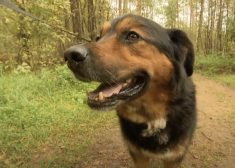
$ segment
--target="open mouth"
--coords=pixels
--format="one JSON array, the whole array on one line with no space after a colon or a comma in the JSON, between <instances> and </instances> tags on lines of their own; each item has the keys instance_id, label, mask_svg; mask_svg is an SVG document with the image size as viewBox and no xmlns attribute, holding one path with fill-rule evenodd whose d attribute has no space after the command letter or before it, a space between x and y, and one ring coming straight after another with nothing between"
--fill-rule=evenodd
<instances>
[{"instance_id":1,"label":"open mouth","mask_svg":"<svg viewBox=\"0 0 235 168\"><path fill-rule=\"evenodd\" d=\"M121 101L133 100L143 94L147 87L148 79L147 75L142 75L140 76L132 77L125 80L122 80L116 83L111 83L113 84L107 83L101 83L94 91L90 92L87 93L88 99L88 105L92 108L98 110L110 110L116 107L119 103Z\"/></svg>"}]
</instances>

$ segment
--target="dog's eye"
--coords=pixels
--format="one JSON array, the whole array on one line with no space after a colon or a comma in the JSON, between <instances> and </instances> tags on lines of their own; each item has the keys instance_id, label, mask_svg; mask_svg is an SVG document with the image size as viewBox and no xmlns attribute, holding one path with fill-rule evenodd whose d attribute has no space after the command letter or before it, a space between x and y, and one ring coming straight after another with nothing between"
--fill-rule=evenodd
<instances>
[{"instance_id":1,"label":"dog's eye","mask_svg":"<svg viewBox=\"0 0 235 168\"><path fill-rule=\"evenodd\" d=\"M140 36L139 38L139 35L134 32L130 32L127 37L127 40L131 41L135 41L139 40Z\"/></svg>"},{"instance_id":2,"label":"dog's eye","mask_svg":"<svg viewBox=\"0 0 235 168\"><path fill-rule=\"evenodd\" d=\"M96 41L98 41L100 38L100 36L97 36L95 40Z\"/></svg>"}]
</instances>

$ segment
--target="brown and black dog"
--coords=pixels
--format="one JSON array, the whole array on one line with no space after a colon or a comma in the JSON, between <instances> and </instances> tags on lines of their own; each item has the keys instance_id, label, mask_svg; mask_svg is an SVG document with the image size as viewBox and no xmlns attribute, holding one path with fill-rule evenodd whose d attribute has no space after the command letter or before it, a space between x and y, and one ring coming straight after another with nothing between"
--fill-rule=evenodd
<instances>
[{"instance_id":1,"label":"brown and black dog","mask_svg":"<svg viewBox=\"0 0 235 168\"><path fill-rule=\"evenodd\" d=\"M160 158L163 162L165 168L179 168L187 150L192 138L196 123L197 114L196 110L195 87L190 77L193 73L194 57L194 51L192 43L187 36L185 32L177 29L165 29L153 21L137 15L129 14L114 19L110 22L105 23L101 32L99 39L95 42L70 47L65 53L65 58L71 70L79 80L87 82L92 81L97 81L102 84L94 91L87 93L88 97L88 104L91 108L102 111L109 110L116 108L124 140L129 150L135 164L136 168L148 168L148 163L150 158Z\"/></svg>"}]
</instances>

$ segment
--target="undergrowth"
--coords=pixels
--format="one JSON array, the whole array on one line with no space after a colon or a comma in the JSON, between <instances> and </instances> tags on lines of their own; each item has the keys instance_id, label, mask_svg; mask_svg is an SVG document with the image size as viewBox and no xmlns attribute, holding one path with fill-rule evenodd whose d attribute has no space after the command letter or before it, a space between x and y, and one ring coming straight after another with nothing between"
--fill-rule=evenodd
<instances>
[{"instance_id":1,"label":"undergrowth","mask_svg":"<svg viewBox=\"0 0 235 168\"><path fill-rule=\"evenodd\" d=\"M9 167L13 168L18 167L22 167L26 168L37 167L49 168L56 167L71 167L86 154L83 149L92 143L92 139L95 135L99 134L100 130L106 130L118 122L114 112L103 113L101 114L90 110L86 104L86 91L92 90L96 87L96 83L83 83L76 80L66 66L60 66L52 70L44 69L36 73L25 71L18 73L4 74L0 71L0 164L0 168ZM235 58L214 56L212 55L206 56L198 55L196 57L195 70L203 75L209 76L216 80L224 83L235 88Z\"/></svg>"},{"instance_id":2,"label":"undergrowth","mask_svg":"<svg viewBox=\"0 0 235 168\"><path fill-rule=\"evenodd\" d=\"M67 67L63 66L52 70L43 70L35 75L34 73L22 74L13 74L1 76L0 81L0 161L0 167L62 167L71 167L80 158L86 154L81 152L83 148L89 145L94 134L100 132L98 130L110 127L117 122L114 112L104 113L100 114L89 109L86 104L86 98L85 91L94 89L97 84L87 83L83 83L76 81Z\"/></svg>"},{"instance_id":3,"label":"undergrowth","mask_svg":"<svg viewBox=\"0 0 235 168\"><path fill-rule=\"evenodd\" d=\"M196 55L195 70L202 75L210 77L217 81L221 82L231 87L234 87L235 89L235 57L225 56L219 55L213 54L215 55Z\"/></svg>"}]
</instances>

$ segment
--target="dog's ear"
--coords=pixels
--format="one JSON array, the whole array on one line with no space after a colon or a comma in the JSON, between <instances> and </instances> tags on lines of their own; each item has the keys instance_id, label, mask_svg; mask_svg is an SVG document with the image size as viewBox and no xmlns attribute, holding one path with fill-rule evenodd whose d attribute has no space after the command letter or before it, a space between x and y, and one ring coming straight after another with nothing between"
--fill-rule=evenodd
<instances>
[{"instance_id":1,"label":"dog's ear","mask_svg":"<svg viewBox=\"0 0 235 168\"><path fill-rule=\"evenodd\" d=\"M193 73L193 69L195 58L194 48L192 43L185 32L181 30L177 29L167 29L167 32L172 42L181 50L183 50L184 54L183 62L185 70L188 76L191 76Z\"/></svg>"}]
</instances>

